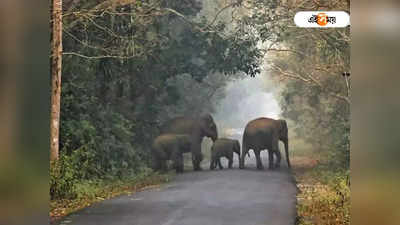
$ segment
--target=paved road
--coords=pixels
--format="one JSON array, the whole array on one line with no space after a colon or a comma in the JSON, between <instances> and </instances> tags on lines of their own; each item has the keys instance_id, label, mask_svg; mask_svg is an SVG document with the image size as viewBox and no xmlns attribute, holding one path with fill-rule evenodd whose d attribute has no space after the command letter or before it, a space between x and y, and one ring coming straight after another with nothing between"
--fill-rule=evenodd
<instances>
[{"instance_id":1,"label":"paved road","mask_svg":"<svg viewBox=\"0 0 400 225\"><path fill-rule=\"evenodd\" d=\"M239 170L236 163L236 168L212 171L207 170L199 172L187 172L176 177L173 182L166 184L158 189L148 190L129 196L122 196L96 204L64 219L60 224L81 225L290 225L294 224L296 212L295 203L296 187L286 167L273 171L266 170L262 171L256 171L254 161L246 160L247 169ZM263 158L263 163L267 166L267 158Z\"/></svg>"}]
</instances>

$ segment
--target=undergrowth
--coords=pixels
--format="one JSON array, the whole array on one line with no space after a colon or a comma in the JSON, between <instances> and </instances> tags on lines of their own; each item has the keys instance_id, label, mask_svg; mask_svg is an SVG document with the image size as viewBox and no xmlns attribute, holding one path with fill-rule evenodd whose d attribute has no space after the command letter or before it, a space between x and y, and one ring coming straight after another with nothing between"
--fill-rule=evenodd
<instances>
[{"instance_id":1,"label":"undergrowth","mask_svg":"<svg viewBox=\"0 0 400 225\"><path fill-rule=\"evenodd\" d=\"M297 221L297 225L346 225L350 224L350 192L349 171L336 171L321 162L311 160L307 163L301 160L294 160L294 170L299 190L297 197L297 212L298 216Z\"/></svg>"},{"instance_id":2,"label":"undergrowth","mask_svg":"<svg viewBox=\"0 0 400 225\"><path fill-rule=\"evenodd\" d=\"M123 194L131 194L149 188L154 188L158 186L162 183L167 182L172 178L173 173L165 174L161 174L154 172L150 169L143 169L134 175L128 176L103 179L97 179L83 180L75 179L68 170L68 166L61 168L60 165L52 165L50 170L51 178L52 197L50 201L50 214L51 222L78 210L86 207L96 202L102 201Z\"/></svg>"}]
</instances>

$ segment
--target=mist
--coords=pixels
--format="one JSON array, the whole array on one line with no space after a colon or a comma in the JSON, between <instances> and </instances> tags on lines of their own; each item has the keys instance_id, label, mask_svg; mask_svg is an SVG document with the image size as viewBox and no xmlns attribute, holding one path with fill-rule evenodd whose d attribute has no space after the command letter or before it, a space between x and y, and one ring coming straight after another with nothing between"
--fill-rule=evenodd
<instances>
[{"instance_id":1,"label":"mist","mask_svg":"<svg viewBox=\"0 0 400 225\"><path fill-rule=\"evenodd\" d=\"M242 134L245 126L249 121L259 117L269 117L277 120L281 111L274 93L277 87L273 83L265 70L265 62L268 60L263 60L264 65L260 65L261 73L255 77L250 77L243 74L236 74L231 77L236 77L230 80L222 87L218 91L211 100L213 116L218 128L219 136L222 137L241 139ZM234 28L233 8L229 8L221 12L220 11L228 2L222 1L203 0L202 3L202 9L198 16L199 17L203 16L210 20L214 19L215 15L219 15L217 19L226 23L228 31ZM223 80L228 78L221 78L222 74L215 73L209 74L205 80L212 78L210 83L215 83L215 77ZM244 15L248 13L246 10L237 9L237 14ZM263 48L263 44L260 42L258 47ZM203 110L203 114L208 112Z\"/></svg>"},{"instance_id":2,"label":"mist","mask_svg":"<svg viewBox=\"0 0 400 225\"><path fill-rule=\"evenodd\" d=\"M280 112L280 108L277 100L274 94L275 89L265 72L253 78L249 77L243 78L231 81L224 87L225 98L215 103L215 112L213 115L218 126L218 130L221 137L235 138L240 139L245 126L249 121L259 117L269 117L274 119L278 119Z\"/></svg>"}]
</instances>

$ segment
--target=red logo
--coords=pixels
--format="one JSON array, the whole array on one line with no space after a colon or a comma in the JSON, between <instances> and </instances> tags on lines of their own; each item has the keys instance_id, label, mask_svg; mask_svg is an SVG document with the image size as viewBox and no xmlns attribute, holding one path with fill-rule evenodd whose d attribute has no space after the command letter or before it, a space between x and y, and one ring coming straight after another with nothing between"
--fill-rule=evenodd
<instances>
[{"instance_id":1,"label":"red logo","mask_svg":"<svg viewBox=\"0 0 400 225\"><path fill-rule=\"evenodd\" d=\"M328 22L328 16L324 13L319 13L317 16L317 24L319 24L321 26L325 26Z\"/></svg>"}]
</instances>

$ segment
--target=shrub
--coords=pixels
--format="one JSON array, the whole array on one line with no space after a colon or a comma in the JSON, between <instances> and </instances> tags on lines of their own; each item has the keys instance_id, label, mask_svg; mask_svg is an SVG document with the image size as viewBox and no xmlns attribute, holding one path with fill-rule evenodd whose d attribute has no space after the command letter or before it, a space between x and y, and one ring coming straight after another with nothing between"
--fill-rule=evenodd
<instances>
[{"instance_id":1,"label":"shrub","mask_svg":"<svg viewBox=\"0 0 400 225\"><path fill-rule=\"evenodd\" d=\"M50 196L52 200L54 199L67 198L71 198L75 197L74 192L74 185L77 180L75 174L75 169L70 161L67 156L61 155L58 161L52 161L50 164Z\"/></svg>"}]
</instances>

